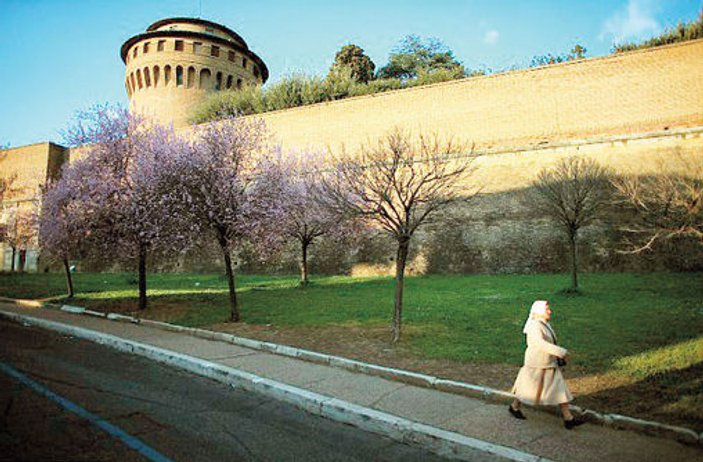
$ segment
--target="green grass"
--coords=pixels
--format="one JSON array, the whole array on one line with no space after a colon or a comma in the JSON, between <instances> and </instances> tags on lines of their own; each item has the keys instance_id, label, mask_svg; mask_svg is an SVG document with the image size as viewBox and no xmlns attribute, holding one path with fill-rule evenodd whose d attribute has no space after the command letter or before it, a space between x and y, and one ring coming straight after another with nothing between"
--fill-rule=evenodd
<instances>
[{"instance_id":1,"label":"green grass","mask_svg":"<svg viewBox=\"0 0 703 462\"><path fill-rule=\"evenodd\" d=\"M637 378L693 366L703 361L703 279L701 273L659 274L594 273L582 275L582 294L571 295L561 291L569 282L567 275L468 275L407 277L404 315L405 335L401 341L419 357L520 365L525 342L521 330L528 308L534 299L548 298L554 311L552 322L562 344L568 347L584 374L611 371ZM391 278L318 277L306 288L299 287L297 277L245 276L237 278L243 320L250 324L271 324L275 326L384 326L389 324L393 303L393 282ZM152 274L148 279L150 302L188 308L175 322L187 326L206 326L226 320L228 313L226 280L218 275L184 274ZM75 275L76 298L69 303L106 310L133 310L137 302L136 282L132 274L79 274ZM0 275L0 295L21 298L41 298L63 303L64 280L61 274Z\"/></svg>"}]
</instances>

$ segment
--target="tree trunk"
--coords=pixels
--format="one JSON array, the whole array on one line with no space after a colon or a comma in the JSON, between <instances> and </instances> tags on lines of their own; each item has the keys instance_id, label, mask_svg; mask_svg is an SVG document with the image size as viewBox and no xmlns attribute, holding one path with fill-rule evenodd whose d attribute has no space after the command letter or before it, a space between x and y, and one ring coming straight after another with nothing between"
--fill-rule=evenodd
<instances>
[{"instance_id":1,"label":"tree trunk","mask_svg":"<svg viewBox=\"0 0 703 462\"><path fill-rule=\"evenodd\" d=\"M571 279L572 283L571 286L571 290L575 291L578 290L577 265L577 250L576 246L577 234L575 231L574 233L570 235L570 240L571 262Z\"/></svg>"},{"instance_id":2,"label":"tree trunk","mask_svg":"<svg viewBox=\"0 0 703 462\"><path fill-rule=\"evenodd\" d=\"M11 266L11 272L14 272L15 270L15 263L16 253L16 249L13 245L11 248L12 249Z\"/></svg>"},{"instance_id":3,"label":"tree trunk","mask_svg":"<svg viewBox=\"0 0 703 462\"><path fill-rule=\"evenodd\" d=\"M146 270L146 258L147 254L145 246L140 246L139 251L138 277L139 295L139 310L145 310L147 307L147 299Z\"/></svg>"},{"instance_id":4,"label":"tree trunk","mask_svg":"<svg viewBox=\"0 0 703 462\"><path fill-rule=\"evenodd\" d=\"M70 271L69 263L67 258L63 258L63 263L65 271L66 279L67 286L68 298L73 298L74 296L74 290L71 272Z\"/></svg>"},{"instance_id":5,"label":"tree trunk","mask_svg":"<svg viewBox=\"0 0 703 462\"><path fill-rule=\"evenodd\" d=\"M238 322L240 319L240 315L237 301L235 284L233 267L232 266L231 255L224 239L220 237L219 241L223 254L229 288L230 310L230 322Z\"/></svg>"},{"instance_id":6,"label":"tree trunk","mask_svg":"<svg viewBox=\"0 0 703 462\"><path fill-rule=\"evenodd\" d=\"M406 263L409 251L410 238L403 238L398 240L398 245L396 263L396 270L395 279L396 283L395 292L395 306L392 325L392 343L396 343L400 338L401 333L403 300L404 280L404 275Z\"/></svg>"},{"instance_id":7,"label":"tree trunk","mask_svg":"<svg viewBox=\"0 0 703 462\"><path fill-rule=\"evenodd\" d=\"M19 254L18 270L19 272L23 272L25 271L26 259L26 253L27 253L26 249L20 249Z\"/></svg>"},{"instance_id":8,"label":"tree trunk","mask_svg":"<svg viewBox=\"0 0 703 462\"><path fill-rule=\"evenodd\" d=\"M307 253L309 242L302 240L302 257L300 265L301 275L301 285L304 287L308 285L308 272Z\"/></svg>"}]
</instances>

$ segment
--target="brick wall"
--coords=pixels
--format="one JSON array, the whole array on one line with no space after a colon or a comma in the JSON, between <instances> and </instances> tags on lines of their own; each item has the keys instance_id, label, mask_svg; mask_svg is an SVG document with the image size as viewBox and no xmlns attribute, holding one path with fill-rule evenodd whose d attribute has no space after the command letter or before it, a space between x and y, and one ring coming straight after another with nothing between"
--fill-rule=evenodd
<instances>
[{"instance_id":1,"label":"brick wall","mask_svg":"<svg viewBox=\"0 0 703 462\"><path fill-rule=\"evenodd\" d=\"M382 136L395 126L414 131L439 132L476 144L476 149L496 149L521 146L537 146L544 143L612 135L624 135L703 125L703 40L669 46L524 70L354 98L265 114L261 116L280 143L289 148L339 151L342 146L354 150L361 144Z\"/></svg>"}]
</instances>

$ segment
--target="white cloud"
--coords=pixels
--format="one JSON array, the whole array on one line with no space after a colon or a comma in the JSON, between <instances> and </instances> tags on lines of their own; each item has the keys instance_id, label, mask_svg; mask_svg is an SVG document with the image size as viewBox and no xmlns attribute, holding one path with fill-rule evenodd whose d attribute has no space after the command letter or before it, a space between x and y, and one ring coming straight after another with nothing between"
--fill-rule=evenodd
<instances>
[{"instance_id":1,"label":"white cloud","mask_svg":"<svg viewBox=\"0 0 703 462\"><path fill-rule=\"evenodd\" d=\"M500 35L498 31L493 29L486 32L483 39L484 43L491 45L497 43L499 36Z\"/></svg>"},{"instance_id":2,"label":"white cloud","mask_svg":"<svg viewBox=\"0 0 703 462\"><path fill-rule=\"evenodd\" d=\"M611 38L614 43L623 43L621 42L637 39L641 39L648 34L656 33L660 30L660 26L655 17L655 3L650 0L629 0L625 9L616 12L604 22L599 38L601 40Z\"/></svg>"}]
</instances>

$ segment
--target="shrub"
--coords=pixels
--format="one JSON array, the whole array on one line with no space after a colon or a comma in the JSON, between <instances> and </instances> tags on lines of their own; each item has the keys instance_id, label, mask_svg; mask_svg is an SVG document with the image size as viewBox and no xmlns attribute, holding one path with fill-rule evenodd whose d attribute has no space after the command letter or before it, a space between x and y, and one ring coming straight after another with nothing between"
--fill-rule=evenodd
<instances>
[{"instance_id":1,"label":"shrub","mask_svg":"<svg viewBox=\"0 0 703 462\"><path fill-rule=\"evenodd\" d=\"M615 45L613 51L618 53L660 46L675 43L693 40L703 38L703 10L697 19L686 23L679 22L676 27L665 30L662 34L639 43L626 43Z\"/></svg>"}]
</instances>

